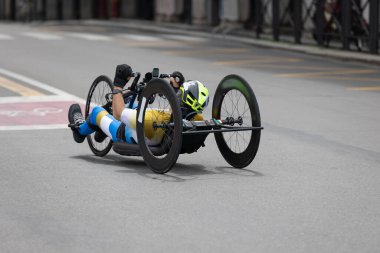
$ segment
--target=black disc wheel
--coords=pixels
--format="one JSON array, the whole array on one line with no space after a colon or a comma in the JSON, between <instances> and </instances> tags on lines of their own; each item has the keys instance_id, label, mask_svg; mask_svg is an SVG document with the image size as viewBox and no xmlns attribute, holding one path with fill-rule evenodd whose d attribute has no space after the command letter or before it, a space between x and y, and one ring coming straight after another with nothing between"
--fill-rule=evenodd
<instances>
[{"instance_id":1,"label":"black disc wheel","mask_svg":"<svg viewBox=\"0 0 380 253\"><path fill-rule=\"evenodd\" d=\"M218 86L213 101L212 114L213 118L222 120L231 119L239 119L239 124L234 123L236 127L261 127L260 113L257 101L255 95L250 86L244 79L236 75L229 75L222 80ZM243 168L249 165L255 157L259 146L261 131L259 130L254 130L252 131L236 131L219 133L215 133L215 138L219 149L225 160L234 167L239 168Z\"/></svg>"},{"instance_id":2,"label":"black disc wheel","mask_svg":"<svg viewBox=\"0 0 380 253\"><path fill-rule=\"evenodd\" d=\"M141 155L148 166L156 173L162 174L167 172L173 167L177 160L181 149L182 141L182 116L178 100L174 91L168 82L161 79L153 79L147 84L142 93L139 103L136 122L137 122L137 137Z\"/></svg>"},{"instance_id":3,"label":"black disc wheel","mask_svg":"<svg viewBox=\"0 0 380 253\"><path fill-rule=\"evenodd\" d=\"M106 94L112 93L113 86L111 80L106 76L101 76L97 77L90 88L87 98L86 103L85 116L87 120L90 113L95 106L99 106L106 107L105 109L111 113L112 113L110 106L110 102L108 102L106 98ZM87 136L87 140L91 150L96 156L105 156L109 152L112 147L112 141L108 136L101 142L96 142L95 137L96 132Z\"/></svg>"}]
</instances>

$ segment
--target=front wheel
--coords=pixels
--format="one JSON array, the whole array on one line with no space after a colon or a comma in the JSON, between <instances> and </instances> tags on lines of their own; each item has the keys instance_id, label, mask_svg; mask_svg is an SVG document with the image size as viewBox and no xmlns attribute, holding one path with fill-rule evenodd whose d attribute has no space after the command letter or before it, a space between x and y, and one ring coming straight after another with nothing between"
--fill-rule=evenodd
<instances>
[{"instance_id":1,"label":"front wheel","mask_svg":"<svg viewBox=\"0 0 380 253\"><path fill-rule=\"evenodd\" d=\"M248 83L242 78L236 75L229 75L222 80L218 86L213 100L212 113L213 118L224 120L228 118L241 119L241 127L261 127L261 122L259 108L254 92ZM239 131L233 132L215 133L215 138L219 149L222 155L227 162L234 167L239 168L243 168L249 165L255 157L259 146L261 131L259 130L254 130L250 131Z\"/></svg>"},{"instance_id":2,"label":"front wheel","mask_svg":"<svg viewBox=\"0 0 380 253\"><path fill-rule=\"evenodd\" d=\"M106 94L112 93L113 86L111 80L106 76L103 75L96 78L90 88L87 98L86 102L85 117L87 119L93 107L97 106L101 106L103 107L109 103L106 98ZM100 143L96 141L94 137L95 133L87 136L87 140L90 148L93 153L97 156L105 156L109 152L111 148L113 143L111 139L107 137ZM110 111L111 109L107 107L106 110Z\"/></svg>"},{"instance_id":3,"label":"front wheel","mask_svg":"<svg viewBox=\"0 0 380 253\"><path fill-rule=\"evenodd\" d=\"M182 147L182 114L180 109L179 102L173 89L168 82L161 79L152 79L143 90L139 104L137 114L137 137L140 150L142 156L147 165L156 173L162 174L167 172L173 167L177 160Z\"/></svg>"}]
</instances>

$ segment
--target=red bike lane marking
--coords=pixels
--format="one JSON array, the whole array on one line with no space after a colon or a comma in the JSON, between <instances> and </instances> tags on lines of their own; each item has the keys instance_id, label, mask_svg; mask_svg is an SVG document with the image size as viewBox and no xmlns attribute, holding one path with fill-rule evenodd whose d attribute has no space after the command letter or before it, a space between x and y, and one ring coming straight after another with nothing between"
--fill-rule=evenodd
<instances>
[{"instance_id":1,"label":"red bike lane marking","mask_svg":"<svg viewBox=\"0 0 380 253\"><path fill-rule=\"evenodd\" d=\"M0 127L6 128L8 126L25 126L25 127L29 126L38 125L38 126L45 125L48 127L50 125L62 125L62 127L67 126L68 122L67 116L70 105L78 102L74 101L52 101L48 102L33 102L11 103L6 103L0 104ZM82 103L82 110L84 109L84 105Z\"/></svg>"},{"instance_id":2,"label":"red bike lane marking","mask_svg":"<svg viewBox=\"0 0 380 253\"><path fill-rule=\"evenodd\" d=\"M68 121L67 116L68 110L71 104L78 103L81 105L83 111L86 101L81 98L62 90L24 75L6 69L0 68L0 76L4 76L1 80L2 84L2 88L9 89L21 95L20 97L0 97L0 130L13 130L52 129L67 128ZM50 94L46 96L46 92Z\"/></svg>"}]
</instances>

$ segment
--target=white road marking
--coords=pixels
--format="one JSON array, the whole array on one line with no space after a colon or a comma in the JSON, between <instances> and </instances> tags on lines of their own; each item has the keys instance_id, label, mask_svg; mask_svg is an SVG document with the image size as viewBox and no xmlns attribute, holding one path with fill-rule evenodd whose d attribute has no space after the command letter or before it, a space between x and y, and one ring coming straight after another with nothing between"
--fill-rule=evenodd
<instances>
[{"instance_id":1,"label":"white road marking","mask_svg":"<svg viewBox=\"0 0 380 253\"><path fill-rule=\"evenodd\" d=\"M154 41L161 41L162 39L158 37L142 35L132 34L123 34L119 36L121 37L133 40L140 41L145 41L149 42Z\"/></svg>"},{"instance_id":2,"label":"white road marking","mask_svg":"<svg viewBox=\"0 0 380 253\"><path fill-rule=\"evenodd\" d=\"M84 33L66 33L69 35L73 37L87 40L94 41L111 41L112 39L111 37L107 36L94 34Z\"/></svg>"},{"instance_id":3,"label":"white road marking","mask_svg":"<svg viewBox=\"0 0 380 253\"><path fill-rule=\"evenodd\" d=\"M79 100L71 95L70 96L56 95L46 95L44 96L34 96L26 97L22 96L8 97L0 97L0 104L15 103L21 103L40 102L44 102L63 101L77 101Z\"/></svg>"},{"instance_id":4,"label":"white road marking","mask_svg":"<svg viewBox=\"0 0 380 253\"><path fill-rule=\"evenodd\" d=\"M53 34L49 33L31 32L26 32L28 33L23 33L24 36L26 36L34 38L41 40L60 40L64 39L60 36Z\"/></svg>"},{"instance_id":5,"label":"white road marking","mask_svg":"<svg viewBox=\"0 0 380 253\"><path fill-rule=\"evenodd\" d=\"M70 97L71 99L80 103L85 103L85 100L76 96L56 88L46 84L33 79L14 72L0 68L0 74L4 75L9 77L20 81L26 83L30 85L57 95L65 97L65 98Z\"/></svg>"},{"instance_id":6,"label":"white road marking","mask_svg":"<svg viewBox=\"0 0 380 253\"><path fill-rule=\"evenodd\" d=\"M49 92L55 95L40 96L30 97L0 97L0 104L15 103L41 102L49 102L56 101L54 102L74 101L80 104L86 104L86 100L59 89L38 81L33 79L11 71L0 68L0 74L14 79L38 88ZM0 126L0 131L26 130L40 130L47 129L45 130L56 129L67 129L67 124L47 124L45 125L22 125Z\"/></svg>"},{"instance_id":7,"label":"white road marking","mask_svg":"<svg viewBox=\"0 0 380 253\"><path fill-rule=\"evenodd\" d=\"M0 131L6 131L23 130L42 130L61 129L68 129L67 124L53 124L51 125L34 125L16 126L0 126Z\"/></svg>"},{"instance_id":8,"label":"white road marking","mask_svg":"<svg viewBox=\"0 0 380 253\"><path fill-rule=\"evenodd\" d=\"M188 36L178 35L164 35L164 37L169 39L176 40L191 42L203 42L207 40L204 38Z\"/></svg>"},{"instance_id":9,"label":"white road marking","mask_svg":"<svg viewBox=\"0 0 380 253\"><path fill-rule=\"evenodd\" d=\"M42 107L40 108L35 108L31 110L27 111L28 110L0 110L0 115L10 117L14 117L33 116L38 116L42 117L47 115L48 114L54 114L63 112L63 109L56 108L52 107Z\"/></svg>"},{"instance_id":10,"label":"white road marking","mask_svg":"<svg viewBox=\"0 0 380 253\"><path fill-rule=\"evenodd\" d=\"M12 40L15 39L11 36L6 34L0 34L0 40Z\"/></svg>"}]
</instances>

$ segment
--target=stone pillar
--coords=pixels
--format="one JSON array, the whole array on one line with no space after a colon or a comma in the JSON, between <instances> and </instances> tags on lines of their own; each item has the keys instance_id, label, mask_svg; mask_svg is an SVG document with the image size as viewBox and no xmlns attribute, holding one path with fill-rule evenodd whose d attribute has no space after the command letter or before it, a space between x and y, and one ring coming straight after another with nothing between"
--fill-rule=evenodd
<instances>
[{"instance_id":1,"label":"stone pillar","mask_svg":"<svg viewBox=\"0 0 380 253\"><path fill-rule=\"evenodd\" d=\"M245 22L249 20L250 16L250 1L248 0L221 0L221 5L220 12L221 20L225 23L235 23Z\"/></svg>"},{"instance_id":2,"label":"stone pillar","mask_svg":"<svg viewBox=\"0 0 380 253\"><path fill-rule=\"evenodd\" d=\"M208 12L207 5L207 0L193 0L192 5L192 23L196 25L207 24L207 16Z\"/></svg>"},{"instance_id":3,"label":"stone pillar","mask_svg":"<svg viewBox=\"0 0 380 253\"><path fill-rule=\"evenodd\" d=\"M171 22L175 22L179 21L181 16L183 13L183 0L156 0L155 11L156 20L160 21Z\"/></svg>"},{"instance_id":4,"label":"stone pillar","mask_svg":"<svg viewBox=\"0 0 380 253\"><path fill-rule=\"evenodd\" d=\"M217 25L220 23L221 13L221 1L223 0L207 0L207 23L211 25Z\"/></svg>"},{"instance_id":5,"label":"stone pillar","mask_svg":"<svg viewBox=\"0 0 380 253\"><path fill-rule=\"evenodd\" d=\"M235 23L239 21L239 1L235 0L222 0L221 9L221 19L225 22L229 23L230 22Z\"/></svg>"},{"instance_id":6,"label":"stone pillar","mask_svg":"<svg viewBox=\"0 0 380 253\"><path fill-rule=\"evenodd\" d=\"M245 22L249 20L250 16L250 1L248 0L239 0L239 10L240 22Z\"/></svg>"}]
</instances>

